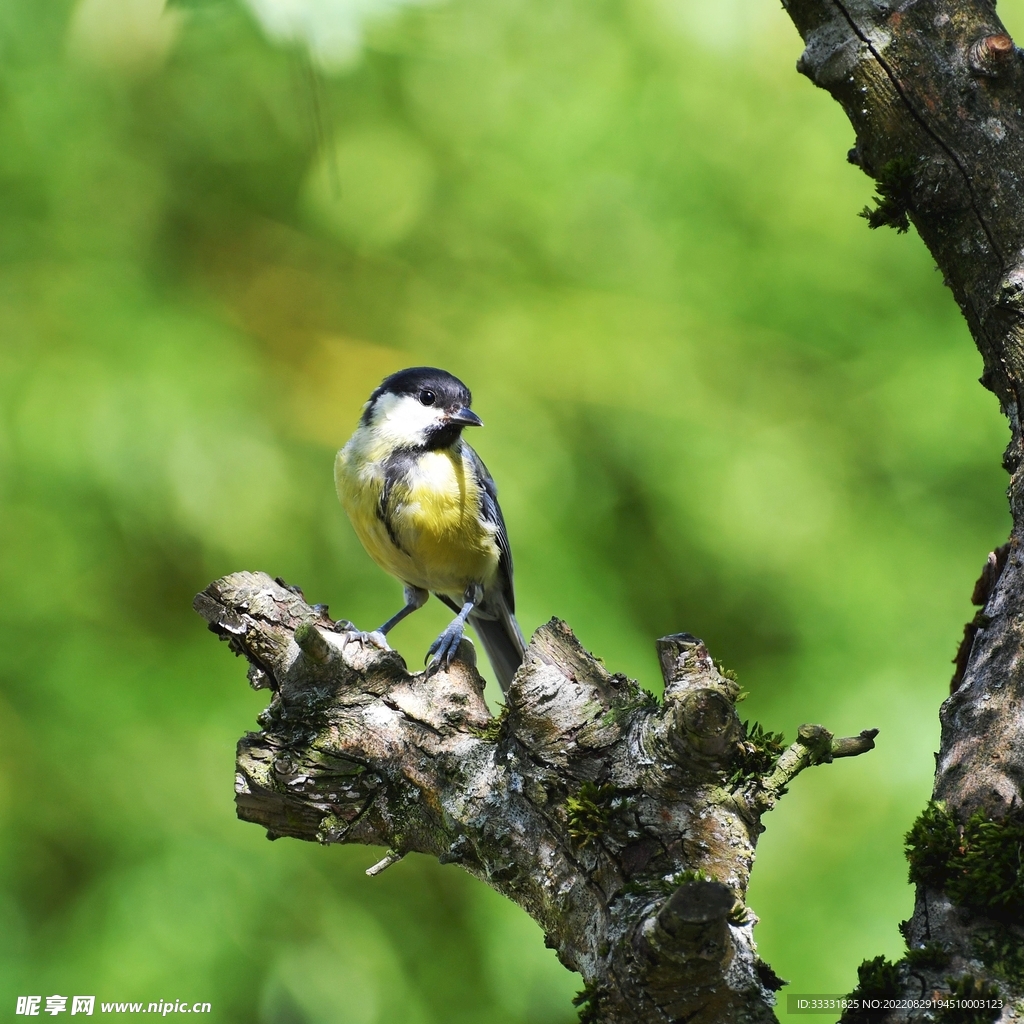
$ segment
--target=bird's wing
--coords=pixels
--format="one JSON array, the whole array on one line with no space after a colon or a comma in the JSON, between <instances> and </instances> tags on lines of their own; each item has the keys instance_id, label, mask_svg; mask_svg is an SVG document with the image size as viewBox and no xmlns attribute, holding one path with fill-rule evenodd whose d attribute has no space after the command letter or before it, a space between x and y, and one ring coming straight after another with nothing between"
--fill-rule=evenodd
<instances>
[{"instance_id":1,"label":"bird's wing","mask_svg":"<svg viewBox=\"0 0 1024 1024\"><path fill-rule=\"evenodd\" d=\"M480 489L481 497L481 514L484 520L495 525L496 529L495 539L500 552L499 575L509 612L514 612L513 563L510 545L502 513L497 498L497 488L494 481L480 457L469 445L464 443L464 449L472 466L475 479Z\"/></svg>"}]
</instances>

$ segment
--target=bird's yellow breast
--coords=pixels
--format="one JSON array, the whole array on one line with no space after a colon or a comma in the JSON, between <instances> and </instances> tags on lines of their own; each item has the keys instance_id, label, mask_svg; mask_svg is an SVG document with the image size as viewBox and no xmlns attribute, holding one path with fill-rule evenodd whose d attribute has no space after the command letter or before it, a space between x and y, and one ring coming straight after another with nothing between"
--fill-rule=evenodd
<instances>
[{"instance_id":1,"label":"bird's yellow breast","mask_svg":"<svg viewBox=\"0 0 1024 1024\"><path fill-rule=\"evenodd\" d=\"M384 459L359 440L358 434L338 454L335 466L335 479L338 496L367 552L384 570L409 584L461 600L467 587L475 583L487 587L494 581L500 556L495 537L495 527L481 517L481 494L470 460L463 454L462 446L410 456L400 477L392 483L386 502L386 524L379 511L385 483Z\"/></svg>"}]
</instances>

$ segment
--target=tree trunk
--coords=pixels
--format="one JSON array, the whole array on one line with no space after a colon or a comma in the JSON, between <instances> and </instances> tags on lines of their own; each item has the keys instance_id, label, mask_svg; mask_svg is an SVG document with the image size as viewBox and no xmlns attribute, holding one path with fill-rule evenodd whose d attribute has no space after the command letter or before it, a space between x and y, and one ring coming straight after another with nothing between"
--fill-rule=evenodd
<instances>
[{"instance_id":1,"label":"tree trunk","mask_svg":"<svg viewBox=\"0 0 1024 1024\"><path fill-rule=\"evenodd\" d=\"M376 874L412 851L459 864L526 910L541 926L564 964L584 977L581 1020L622 1024L773 1020L774 992L782 983L756 955L745 897L762 816L803 768L872 749L875 730L839 740L821 726L801 726L795 743L784 750L777 736L743 729L736 712L739 686L716 667L701 641L685 633L657 641L666 686L663 704L625 676L611 674L580 646L566 624L555 619L538 629L497 719L488 713L471 643L464 641L449 672L409 674L401 657L305 603L301 592L263 574L237 573L214 583L196 598L196 609L236 653L247 656L251 685L272 690L271 704L258 718L263 731L243 737L238 746L236 796L239 817L265 826L270 837L386 846L389 853L367 873Z\"/></svg>"},{"instance_id":2,"label":"tree trunk","mask_svg":"<svg viewBox=\"0 0 1024 1024\"><path fill-rule=\"evenodd\" d=\"M942 734L932 804L907 836L912 880L918 883L915 914L902 926L909 952L895 967L878 960L862 966L859 992L913 1000L973 996L1003 1005L946 1009L966 1020L1010 1019L1024 995L1024 823L1021 794L1024 775L1024 666L1020 658L1024 621L1024 568L1019 551L1024 512L1021 421L1024 345L1024 60L988 3L947 0L888 2L881 0L783 0L807 46L796 67L843 105L857 136L848 158L877 181L876 206L863 212L871 226L916 227L957 300L985 362L981 382L997 396L1012 429L1003 464L1011 476L1009 494L1013 525L1008 545L991 555L973 598L982 609L966 629L951 693L941 710ZM924 1012L900 1006L887 1017L899 1021Z\"/></svg>"}]
</instances>

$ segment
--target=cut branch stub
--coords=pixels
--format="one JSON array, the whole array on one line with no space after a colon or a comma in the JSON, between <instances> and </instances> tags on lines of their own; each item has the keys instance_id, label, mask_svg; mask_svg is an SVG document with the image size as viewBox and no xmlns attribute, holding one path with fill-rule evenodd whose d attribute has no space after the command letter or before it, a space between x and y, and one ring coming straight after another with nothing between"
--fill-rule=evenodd
<instances>
[{"instance_id":1,"label":"cut branch stub","mask_svg":"<svg viewBox=\"0 0 1024 1024\"><path fill-rule=\"evenodd\" d=\"M274 695L259 719L262 731L245 735L238 745L236 799L239 817L263 825L271 838L287 836L325 843L360 843L387 847L388 855L369 870L377 874L413 851L460 865L523 907L540 923L563 963L584 975L590 1012L603 1022L771 1020L774 995L762 984L745 897L762 810L775 802L783 784L805 766L871 747L863 737L837 741L818 725L782 756L774 770L743 777L738 789L727 784L749 743L735 711L738 685L718 671L702 642L683 633L658 642L667 685L663 704L626 677L610 673L579 644L566 624L554 619L536 631L499 720L490 716L469 642L446 672L410 674L400 656L304 602L299 591L260 573L238 573L216 582L196 598L196 609Z\"/></svg>"},{"instance_id":2,"label":"cut branch stub","mask_svg":"<svg viewBox=\"0 0 1024 1024\"><path fill-rule=\"evenodd\" d=\"M718 671L702 640L688 633L679 633L660 638L656 645L665 685L664 696L667 701L682 695L686 691L712 685L720 690L734 703L740 692L738 684Z\"/></svg>"}]
</instances>

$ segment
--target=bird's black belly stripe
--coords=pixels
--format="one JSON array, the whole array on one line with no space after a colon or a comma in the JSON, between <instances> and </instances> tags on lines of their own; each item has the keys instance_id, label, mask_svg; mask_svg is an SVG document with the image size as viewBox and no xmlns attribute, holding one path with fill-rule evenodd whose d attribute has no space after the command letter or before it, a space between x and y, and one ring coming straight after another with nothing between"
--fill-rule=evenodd
<instances>
[{"instance_id":1,"label":"bird's black belly stripe","mask_svg":"<svg viewBox=\"0 0 1024 1024\"><path fill-rule=\"evenodd\" d=\"M418 452L406 449L394 451L385 461L383 466L384 482L377 508L377 514L384 526L392 543L404 553L409 554L402 545L397 535L391 518L390 501L394 487L406 477L415 463Z\"/></svg>"}]
</instances>

